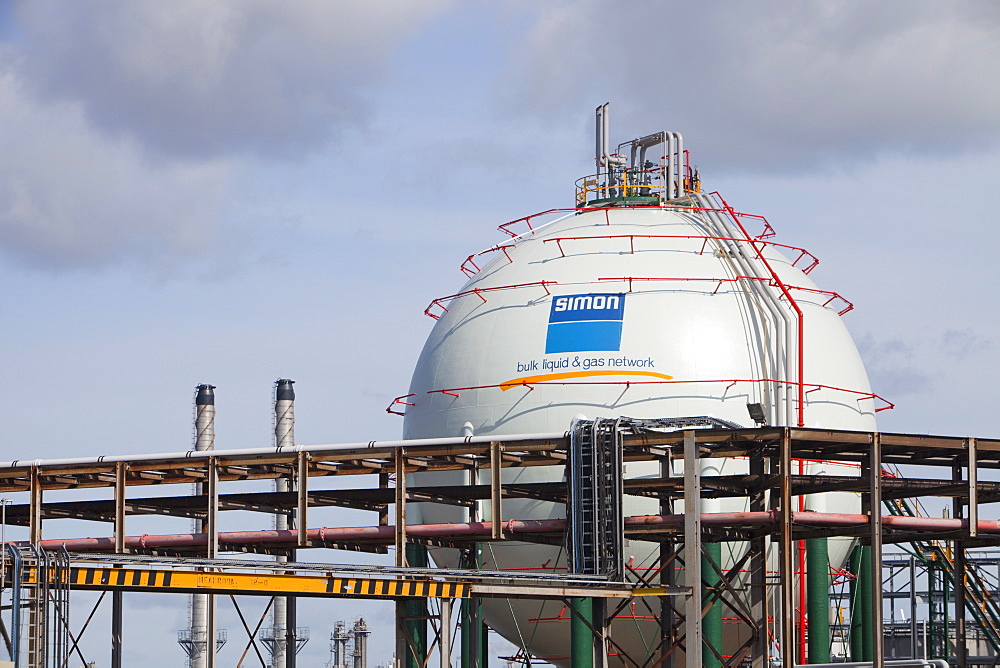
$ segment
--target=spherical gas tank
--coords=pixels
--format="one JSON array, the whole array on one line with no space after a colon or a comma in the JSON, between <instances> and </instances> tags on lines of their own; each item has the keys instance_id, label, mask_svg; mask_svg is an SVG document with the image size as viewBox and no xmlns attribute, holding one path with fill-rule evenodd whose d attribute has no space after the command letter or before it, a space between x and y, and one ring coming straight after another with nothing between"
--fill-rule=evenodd
<instances>
[{"instance_id":1,"label":"spherical gas tank","mask_svg":"<svg viewBox=\"0 0 1000 668\"><path fill-rule=\"evenodd\" d=\"M747 404L761 404L769 424L874 431L876 406L863 364L840 315L849 305L833 293L820 290L806 274L813 260L794 249L795 265L776 244L750 236L748 222L706 198L693 198L664 206L584 208L533 228L462 265L471 278L452 296L433 301L427 312L437 319L413 372L404 422L404 439L451 437L471 433L478 435L565 432L576 418L649 418L709 416L738 425L753 426ZM568 618L558 602L490 600L486 609L488 624L516 644L559 663L568 656ZM562 550L550 546L506 542L485 544L484 567L507 569L565 569ZM635 612L611 623L614 641L638 651L656 646L657 622ZM539 500L505 499L503 519L565 518L564 506ZM637 569L652 568L658 555L655 543L627 541L625 558ZM465 509L426 504L412 522L452 522L466 519ZM504 482L561 480L564 472L549 468L504 469ZM820 501L830 512L858 512L856 495L828 494ZM626 496L624 515L658 514L657 500ZM415 484L461 484L469 482L465 471L419 477ZM857 476L840 464L809 463L805 471ZM659 476L657 464L629 464L625 477ZM713 461L717 475L746 471L746 461ZM831 563L843 561L850 542L831 542ZM720 510L748 510L745 498L722 501ZM455 551L437 550L436 562L456 566Z\"/></svg>"}]
</instances>

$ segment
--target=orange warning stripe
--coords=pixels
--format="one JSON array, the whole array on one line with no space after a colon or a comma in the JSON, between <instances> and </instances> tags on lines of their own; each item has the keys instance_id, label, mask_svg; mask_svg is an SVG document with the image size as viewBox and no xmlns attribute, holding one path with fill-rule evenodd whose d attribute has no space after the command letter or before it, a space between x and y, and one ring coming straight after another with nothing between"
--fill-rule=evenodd
<instances>
[{"instance_id":1,"label":"orange warning stripe","mask_svg":"<svg viewBox=\"0 0 1000 668\"><path fill-rule=\"evenodd\" d=\"M512 379L499 384L502 392L513 388L526 385L539 384L552 381L578 378L608 376L639 376L652 377L664 380L673 380L672 376L655 372L643 371L609 370L590 370L584 371L543 374Z\"/></svg>"}]
</instances>

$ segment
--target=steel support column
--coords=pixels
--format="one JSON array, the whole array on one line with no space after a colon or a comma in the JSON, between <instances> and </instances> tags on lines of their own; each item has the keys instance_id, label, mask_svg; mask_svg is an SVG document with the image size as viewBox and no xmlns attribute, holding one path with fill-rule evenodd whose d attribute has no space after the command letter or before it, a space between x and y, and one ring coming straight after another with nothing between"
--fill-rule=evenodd
<instances>
[{"instance_id":1,"label":"steel support column","mask_svg":"<svg viewBox=\"0 0 1000 668\"><path fill-rule=\"evenodd\" d=\"M503 539L502 508L502 458L503 444L498 442L490 442L490 482L491 504L490 508L491 530L491 538L495 540Z\"/></svg>"},{"instance_id":2,"label":"steel support column","mask_svg":"<svg viewBox=\"0 0 1000 668\"><path fill-rule=\"evenodd\" d=\"M395 541L396 567L407 567L406 507L406 491L405 448L401 447L396 449L394 460L395 480Z\"/></svg>"},{"instance_id":3,"label":"steel support column","mask_svg":"<svg viewBox=\"0 0 1000 668\"><path fill-rule=\"evenodd\" d=\"M111 668L123 668L123 653L122 632L123 610L123 592L119 591L112 591L112 618L111 641Z\"/></svg>"},{"instance_id":4,"label":"steel support column","mask_svg":"<svg viewBox=\"0 0 1000 668\"><path fill-rule=\"evenodd\" d=\"M477 596L462 601L460 614L461 634L460 640L461 644L461 668L487 668L481 661L483 653L480 646L482 638L481 601ZM480 543L474 543L464 554L466 568L477 569L481 567ZM477 485L479 481L479 468L474 464L467 469L467 482L468 486ZM480 521L479 501L475 501L468 509L468 517L470 522Z\"/></svg>"},{"instance_id":5,"label":"steel support column","mask_svg":"<svg viewBox=\"0 0 1000 668\"><path fill-rule=\"evenodd\" d=\"M217 559L218 549L219 478L217 461L216 457L209 457L206 463L207 479L204 488L207 499L207 514L203 526L203 532L207 534L206 553L208 559ZM216 668L217 603L215 595L209 595L207 609L205 650L206 654L205 668Z\"/></svg>"},{"instance_id":6,"label":"steel support column","mask_svg":"<svg viewBox=\"0 0 1000 668\"><path fill-rule=\"evenodd\" d=\"M881 434L875 431L872 435L869 465L870 527L870 555L869 559L871 578L870 584L871 616L869 620L872 650L871 659L874 668L882 668L884 664L882 581L882 485L881 452Z\"/></svg>"},{"instance_id":7,"label":"steel support column","mask_svg":"<svg viewBox=\"0 0 1000 668\"><path fill-rule=\"evenodd\" d=\"M676 617L673 597L662 595L659 599L660 627L660 668L674 668L674 660L675 654L672 650L675 640L675 631ZM660 542L659 552L660 584L666 587L673 587L676 583L676 576L677 567L674 554L675 542L665 540ZM671 452L667 450L666 454L659 462L660 478L665 479L673 477ZM660 498L659 509L661 515L673 514L673 502L670 496Z\"/></svg>"},{"instance_id":8,"label":"steel support column","mask_svg":"<svg viewBox=\"0 0 1000 668\"><path fill-rule=\"evenodd\" d=\"M36 545L41 542L43 533L42 528L42 515L43 493L41 483L39 477L39 471L37 467L32 467L30 473L29 527L29 544Z\"/></svg>"},{"instance_id":9,"label":"steel support column","mask_svg":"<svg viewBox=\"0 0 1000 668\"><path fill-rule=\"evenodd\" d=\"M116 472L114 493L115 507L114 529L115 553L122 554L126 552L124 541L126 534L126 514L125 510L126 498L126 478L128 466L127 462L117 462L115 466ZM122 635L123 601L123 592L115 590L112 594L111 668L123 668L123 640Z\"/></svg>"},{"instance_id":10,"label":"steel support column","mask_svg":"<svg viewBox=\"0 0 1000 668\"><path fill-rule=\"evenodd\" d=\"M916 579L916 557L910 556L908 565L909 583L910 621L909 627L910 633L910 658L914 659L918 658L917 617L918 612L917 608ZM927 649L925 646L925 658L928 654Z\"/></svg>"},{"instance_id":11,"label":"steel support column","mask_svg":"<svg viewBox=\"0 0 1000 668\"><path fill-rule=\"evenodd\" d=\"M297 490L297 509L295 517L297 533L297 547L308 547L307 531L308 527L308 487L309 453L305 452L298 453L296 478Z\"/></svg>"},{"instance_id":12,"label":"steel support column","mask_svg":"<svg viewBox=\"0 0 1000 668\"><path fill-rule=\"evenodd\" d=\"M966 573L967 563L964 545L962 541L955 541L954 557L955 627L955 644L954 665L958 668L968 668L968 652L966 618L967 592L967 577Z\"/></svg>"},{"instance_id":13,"label":"steel support column","mask_svg":"<svg viewBox=\"0 0 1000 668\"><path fill-rule=\"evenodd\" d=\"M439 642L439 655L441 668L452 668L451 663L451 618L452 600L447 598L440 598L440 604L439 623L440 627Z\"/></svg>"},{"instance_id":14,"label":"steel support column","mask_svg":"<svg viewBox=\"0 0 1000 668\"><path fill-rule=\"evenodd\" d=\"M781 656L784 667L796 665L795 649L794 602L792 521L791 466L791 441L789 427L783 427L780 448L780 465L779 474L780 496L779 506L781 521L779 542L780 564L779 568L781 605Z\"/></svg>"},{"instance_id":15,"label":"steel support column","mask_svg":"<svg viewBox=\"0 0 1000 668\"><path fill-rule=\"evenodd\" d=\"M702 668L702 619L701 562L700 469L697 445L694 431L684 431L684 547L685 585L690 588L685 608L685 668Z\"/></svg>"},{"instance_id":16,"label":"steel support column","mask_svg":"<svg viewBox=\"0 0 1000 668\"><path fill-rule=\"evenodd\" d=\"M758 626L751 629L751 633L756 634L751 649L751 668L766 668L769 651L767 626L768 622L766 580L767 574L766 537L762 536L751 540L748 547L751 551L750 562L749 592L751 615ZM762 453L758 451L750 457L749 474L763 481L765 474L765 462ZM752 494L749 499L749 511L754 512L766 511L766 496L762 489Z\"/></svg>"},{"instance_id":17,"label":"steel support column","mask_svg":"<svg viewBox=\"0 0 1000 668\"><path fill-rule=\"evenodd\" d=\"M423 668L428 648L427 637L427 603L425 598L405 599L406 635L408 640L403 668ZM427 568L427 551L425 546L411 543L405 547L406 561L409 566L415 568Z\"/></svg>"}]
</instances>

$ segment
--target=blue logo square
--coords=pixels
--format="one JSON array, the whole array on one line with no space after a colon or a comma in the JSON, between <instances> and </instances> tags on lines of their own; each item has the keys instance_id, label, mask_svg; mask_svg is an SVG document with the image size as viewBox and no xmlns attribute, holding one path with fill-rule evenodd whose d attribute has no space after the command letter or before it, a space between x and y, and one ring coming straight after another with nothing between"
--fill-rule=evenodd
<instances>
[{"instance_id":1,"label":"blue logo square","mask_svg":"<svg viewBox=\"0 0 1000 668\"><path fill-rule=\"evenodd\" d=\"M592 293L588 294L557 296L553 298L551 307L547 332L545 354L555 353L593 351L620 351L621 336L624 313L625 293Z\"/></svg>"}]
</instances>

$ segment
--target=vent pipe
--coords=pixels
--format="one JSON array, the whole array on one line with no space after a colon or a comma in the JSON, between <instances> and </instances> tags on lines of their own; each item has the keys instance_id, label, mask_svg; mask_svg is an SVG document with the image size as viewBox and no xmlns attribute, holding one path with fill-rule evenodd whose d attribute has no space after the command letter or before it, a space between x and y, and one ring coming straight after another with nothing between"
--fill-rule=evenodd
<instances>
[{"instance_id":1,"label":"vent pipe","mask_svg":"<svg viewBox=\"0 0 1000 668\"><path fill-rule=\"evenodd\" d=\"M187 633L180 633L179 641L189 657L189 668L205 668L208 664L209 638L209 596L205 594L193 594L190 599L190 626ZM195 451L206 451L214 449L215 435L215 386L208 384L201 384L196 387L195 402ZM199 533L203 530L202 520L194 520L193 532ZM201 493L200 485L196 485L195 494Z\"/></svg>"},{"instance_id":2,"label":"vent pipe","mask_svg":"<svg viewBox=\"0 0 1000 668\"><path fill-rule=\"evenodd\" d=\"M208 384L201 384L196 387L195 407L196 411L195 424L196 433L195 446L196 451L214 450L215 434L215 399L214 392L215 386Z\"/></svg>"},{"instance_id":3,"label":"vent pipe","mask_svg":"<svg viewBox=\"0 0 1000 668\"><path fill-rule=\"evenodd\" d=\"M280 379L276 381L275 390L275 447L291 447L295 445L294 432L294 406L295 394L293 386L295 381L288 379Z\"/></svg>"},{"instance_id":4,"label":"vent pipe","mask_svg":"<svg viewBox=\"0 0 1000 668\"><path fill-rule=\"evenodd\" d=\"M274 386L275 447L291 447L295 446L294 431L294 381L289 379L277 379ZM291 597L278 596L274 598L272 617L273 642L270 647L272 656L272 665L276 668L285 668L289 663L289 635L295 633L295 629L289 627L289 607L295 603ZM282 511L274 515L274 529L281 531L292 528L288 515ZM280 477L275 480L275 490L279 493L286 493L293 490L289 477ZM288 561L286 556L277 556L276 561L280 563ZM292 665L294 665L294 648L291 653Z\"/></svg>"}]
</instances>

